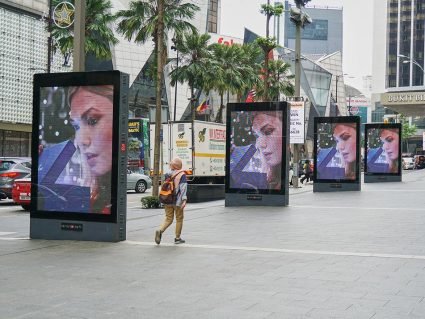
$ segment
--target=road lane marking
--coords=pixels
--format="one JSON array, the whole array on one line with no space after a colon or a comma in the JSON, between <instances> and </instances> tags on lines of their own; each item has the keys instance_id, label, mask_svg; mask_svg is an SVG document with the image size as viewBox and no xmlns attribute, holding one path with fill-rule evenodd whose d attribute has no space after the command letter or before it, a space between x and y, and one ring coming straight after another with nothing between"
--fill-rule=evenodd
<instances>
[{"instance_id":1,"label":"road lane marking","mask_svg":"<svg viewBox=\"0 0 425 319\"><path fill-rule=\"evenodd\" d=\"M5 237L0 237L0 241L10 241L25 240L30 240L30 238L28 237L17 238Z\"/></svg>"},{"instance_id":2,"label":"road lane marking","mask_svg":"<svg viewBox=\"0 0 425 319\"><path fill-rule=\"evenodd\" d=\"M279 248L248 247L240 246L205 245L186 244L177 245L170 243L165 243L158 245L152 242L144 242L127 240L121 243L124 244L144 246L148 246L155 247L153 246L177 247L177 246L186 248L219 250L246 251L273 252L277 253L294 254L328 255L335 256L367 257L380 258L405 259L412 259L425 260L425 256L421 255L410 255L394 254L372 253L344 252L332 251L310 250L285 249Z\"/></svg>"},{"instance_id":3,"label":"road lane marking","mask_svg":"<svg viewBox=\"0 0 425 319\"><path fill-rule=\"evenodd\" d=\"M420 211L425 212L425 208L417 208L397 207L362 207L354 206L356 207L350 206L321 206L301 205L288 205L288 207L294 208L298 208L319 209L346 209L367 210L387 210L408 211Z\"/></svg>"},{"instance_id":4,"label":"road lane marking","mask_svg":"<svg viewBox=\"0 0 425 319\"><path fill-rule=\"evenodd\" d=\"M5 236L13 234L16 234L16 232L1 232L0 230L0 236Z\"/></svg>"}]
</instances>

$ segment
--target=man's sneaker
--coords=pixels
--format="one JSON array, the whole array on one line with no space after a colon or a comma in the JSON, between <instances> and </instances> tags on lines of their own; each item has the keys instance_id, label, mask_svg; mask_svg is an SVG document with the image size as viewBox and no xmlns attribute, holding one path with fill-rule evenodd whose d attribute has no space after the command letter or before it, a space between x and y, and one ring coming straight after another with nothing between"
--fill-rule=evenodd
<instances>
[{"instance_id":1,"label":"man's sneaker","mask_svg":"<svg viewBox=\"0 0 425 319\"><path fill-rule=\"evenodd\" d=\"M156 230L155 235L155 243L159 245L161 241L162 233L162 231L160 230Z\"/></svg>"},{"instance_id":2,"label":"man's sneaker","mask_svg":"<svg viewBox=\"0 0 425 319\"><path fill-rule=\"evenodd\" d=\"M175 238L175 239L174 243L177 244L181 244L185 243L185 240L184 240L180 238Z\"/></svg>"}]
</instances>

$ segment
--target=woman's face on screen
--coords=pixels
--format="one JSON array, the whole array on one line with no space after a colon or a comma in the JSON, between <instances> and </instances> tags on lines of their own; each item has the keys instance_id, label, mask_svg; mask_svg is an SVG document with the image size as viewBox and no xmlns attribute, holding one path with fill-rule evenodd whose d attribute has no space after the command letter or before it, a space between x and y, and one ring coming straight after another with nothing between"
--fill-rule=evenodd
<instances>
[{"instance_id":1,"label":"woman's face on screen","mask_svg":"<svg viewBox=\"0 0 425 319\"><path fill-rule=\"evenodd\" d=\"M112 166L112 146L113 104L111 100L106 97L85 89L82 86L73 96L70 104L71 110L70 115L72 123L76 131L75 136L76 143L79 147L83 156L87 162L91 172L95 176L101 176L110 171Z\"/></svg>"},{"instance_id":2,"label":"woman's face on screen","mask_svg":"<svg viewBox=\"0 0 425 319\"><path fill-rule=\"evenodd\" d=\"M383 129L381 131L380 138L382 143L383 143L382 147L386 153L388 158L393 161L397 159L399 154L399 134L391 130Z\"/></svg>"},{"instance_id":3,"label":"woman's face on screen","mask_svg":"<svg viewBox=\"0 0 425 319\"><path fill-rule=\"evenodd\" d=\"M266 164L270 167L281 165L282 157L282 121L278 117L263 113L258 113L254 118L252 126L252 129L256 138L256 147L259 149Z\"/></svg>"},{"instance_id":4,"label":"woman's face on screen","mask_svg":"<svg viewBox=\"0 0 425 319\"><path fill-rule=\"evenodd\" d=\"M356 161L356 155L357 149L356 144L356 130L352 127L347 125L341 124L336 124L333 134L333 137L336 142L336 147L338 151L339 151L343 158L346 163L351 163Z\"/></svg>"}]
</instances>

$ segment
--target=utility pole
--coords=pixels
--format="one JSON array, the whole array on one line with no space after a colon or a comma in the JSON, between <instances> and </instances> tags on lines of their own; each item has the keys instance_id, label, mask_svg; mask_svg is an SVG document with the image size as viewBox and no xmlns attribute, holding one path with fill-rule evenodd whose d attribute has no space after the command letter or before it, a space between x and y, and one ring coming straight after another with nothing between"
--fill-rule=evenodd
<instances>
[{"instance_id":1,"label":"utility pole","mask_svg":"<svg viewBox=\"0 0 425 319\"><path fill-rule=\"evenodd\" d=\"M301 75L301 29L307 24L311 23L313 21L308 14L302 11L302 9L309 0L295 0L296 8L291 8L290 13L290 20L294 23L296 28L295 51L295 99L301 99L301 87L300 83ZM298 178L300 145L295 143L293 146L293 159L294 173L292 183L295 188L299 188L299 182Z\"/></svg>"},{"instance_id":2,"label":"utility pole","mask_svg":"<svg viewBox=\"0 0 425 319\"><path fill-rule=\"evenodd\" d=\"M75 11L74 34L74 49L73 72L85 72L85 27L86 5L86 0L80 0L75 2Z\"/></svg>"},{"instance_id":3,"label":"utility pole","mask_svg":"<svg viewBox=\"0 0 425 319\"><path fill-rule=\"evenodd\" d=\"M295 52L295 97L300 99L301 92L300 88L301 68L301 23L296 23L296 29ZM292 179L292 183L294 188L298 188L299 186L298 169L299 171L299 144L294 144L293 151L293 160L294 174Z\"/></svg>"}]
</instances>

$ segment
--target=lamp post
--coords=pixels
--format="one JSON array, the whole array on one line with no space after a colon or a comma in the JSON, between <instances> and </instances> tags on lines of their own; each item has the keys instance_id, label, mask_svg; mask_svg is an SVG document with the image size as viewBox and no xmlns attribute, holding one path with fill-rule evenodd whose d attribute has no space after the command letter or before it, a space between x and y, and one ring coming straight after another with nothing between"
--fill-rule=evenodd
<instances>
[{"instance_id":1,"label":"lamp post","mask_svg":"<svg viewBox=\"0 0 425 319\"><path fill-rule=\"evenodd\" d=\"M406 63L410 63L410 62L420 68L420 69L425 75L425 71L424 69L417 61L412 58L411 57L399 54L397 55L399 58L403 58L405 60L401 63L405 64Z\"/></svg>"},{"instance_id":2,"label":"lamp post","mask_svg":"<svg viewBox=\"0 0 425 319\"><path fill-rule=\"evenodd\" d=\"M415 65L421 70L423 74L423 78L421 79L424 79L425 75L425 71L423 67L414 59L408 56L402 55L403 54L398 54L397 57L404 59L402 62L403 64L410 63L414 64ZM410 82L412 85L412 74L411 72Z\"/></svg>"},{"instance_id":3,"label":"lamp post","mask_svg":"<svg viewBox=\"0 0 425 319\"><path fill-rule=\"evenodd\" d=\"M295 51L295 97L299 100L301 93L300 85L301 73L301 28L308 24L312 22L312 20L309 15L301 10L309 0L295 0L296 6L295 8L291 7L290 12L290 20L294 23L296 28ZM299 156L300 151L299 144L294 144L293 152L293 156L294 172L292 183L294 188L299 188L298 172L298 168Z\"/></svg>"},{"instance_id":4,"label":"lamp post","mask_svg":"<svg viewBox=\"0 0 425 319\"><path fill-rule=\"evenodd\" d=\"M174 123L176 120L176 110L177 98L177 94L178 80L177 82L179 63L179 52L177 46L177 40L176 38L172 38L173 46L171 46L172 51L176 51L176 76L174 100L174 104L173 119Z\"/></svg>"}]
</instances>

